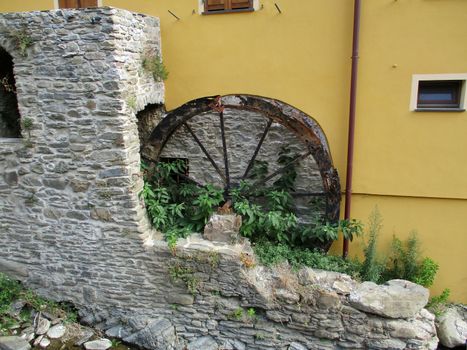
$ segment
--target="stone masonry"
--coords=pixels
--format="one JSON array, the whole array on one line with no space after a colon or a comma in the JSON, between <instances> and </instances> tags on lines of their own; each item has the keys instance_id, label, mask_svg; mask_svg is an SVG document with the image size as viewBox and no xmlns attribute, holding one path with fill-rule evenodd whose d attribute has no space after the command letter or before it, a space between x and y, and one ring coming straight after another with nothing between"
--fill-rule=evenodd
<instances>
[{"instance_id":1,"label":"stone masonry","mask_svg":"<svg viewBox=\"0 0 467 350\"><path fill-rule=\"evenodd\" d=\"M32 127L22 131L23 139L0 139L0 270L20 280L43 296L56 300L69 301L76 305L84 322L100 328L110 336L116 336L150 349L294 349L434 349L437 343L433 316L423 308L428 298L427 289L405 281L393 281L384 286L355 282L349 276L306 269L294 273L287 265L272 270L256 264L253 252L247 241L233 245L207 241L196 235L180 241L175 249L169 249L159 234L150 229L143 203L137 198L142 186L136 113L149 104L163 104L165 87L142 69L142 56L148 50L160 53L159 19L107 7L94 9L2 14L0 18L0 44L13 58L20 117L30 119ZM31 44L22 55L18 40L21 35L31 38Z\"/></svg>"}]
</instances>

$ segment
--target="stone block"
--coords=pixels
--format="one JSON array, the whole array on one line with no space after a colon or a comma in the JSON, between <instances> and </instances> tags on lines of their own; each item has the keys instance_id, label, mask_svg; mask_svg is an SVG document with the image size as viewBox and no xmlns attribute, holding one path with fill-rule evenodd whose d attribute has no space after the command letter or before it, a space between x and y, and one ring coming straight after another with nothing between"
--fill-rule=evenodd
<instances>
[{"instance_id":1,"label":"stone block","mask_svg":"<svg viewBox=\"0 0 467 350\"><path fill-rule=\"evenodd\" d=\"M211 241L223 242L228 243L232 243L237 242L238 238L239 232L242 222L241 216L233 214L223 215L217 214L213 214L206 225L204 229L204 238Z\"/></svg>"},{"instance_id":2,"label":"stone block","mask_svg":"<svg viewBox=\"0 0 467 350\"><path fill-rule=\"evenodd\" d=\"M446 310L437 320L437 325L436 327L438 336L441 344L449 348L460 346L467 344L467 318L465 317L467 314L467 307L460 305L457 307L451 307Z\"/></svg>"},{"instance_id":3,"label":"stone block","mask_svg":"<svg viewBox=\"0 0 467 350\"><path fill-rule=\"evenodd\" d=\"M417 284L403 280L391 280L381 286L371 282L364 282L353 291L349 296L350 304L357 309L363 311L391 318L407 318L415 316L428 302L429 292L427 289Z\"/></svg>"}]
</instances>

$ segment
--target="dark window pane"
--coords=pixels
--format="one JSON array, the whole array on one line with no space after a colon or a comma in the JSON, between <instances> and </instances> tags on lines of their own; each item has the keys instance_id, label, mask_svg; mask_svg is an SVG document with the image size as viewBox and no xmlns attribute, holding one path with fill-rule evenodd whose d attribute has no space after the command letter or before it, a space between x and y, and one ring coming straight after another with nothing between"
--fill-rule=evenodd
<instances>
[{"instance_id":1,"label":"dark window pane","mask_svg":"<svg viewBox=\"0 0 467 350\"><path fill-rule=\"evenodd\" d=\"M460 102L460 94L462 86L462 81L455 81L452 80L448 81L419 81L418 94L418 99L417 108L459 108Z\"/></svg>"}]
</instances>

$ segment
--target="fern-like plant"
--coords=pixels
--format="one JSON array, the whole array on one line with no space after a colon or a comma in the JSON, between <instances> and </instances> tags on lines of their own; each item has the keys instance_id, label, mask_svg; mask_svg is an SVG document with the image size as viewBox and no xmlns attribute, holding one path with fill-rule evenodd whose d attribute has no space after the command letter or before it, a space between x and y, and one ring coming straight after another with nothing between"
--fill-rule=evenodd
<instances>
[{"instance_id":1,"label":"fern-like plant","mask_svg":"<svg viewBox=\"0 0 467 350\"><path fill-rule=\"evenodd\" d=\"M370 215L369 219L368 234L368 241L365 246L364 251L364 259L361 270L361 276L363 280L367 281L371 281L376 283L380 282L385 268L385 263L378 257L377 252L377 243L378 237L382 228L382 218L379 211L376 206Z\"/></svg>"},{"instance_id":2,"label":"fern-like plant","mask_svg":"<svg viewBox=\"0 0 467 350\"><path fill-rule=\"evenodd\" d=\"M160 55L156 54L152 54L147 53L143 57L142 65L145 70L151 73L153 77L156 82L161 82L167 79L169 74L166 68L161 59Z\"/></svg>"}]
</instances>

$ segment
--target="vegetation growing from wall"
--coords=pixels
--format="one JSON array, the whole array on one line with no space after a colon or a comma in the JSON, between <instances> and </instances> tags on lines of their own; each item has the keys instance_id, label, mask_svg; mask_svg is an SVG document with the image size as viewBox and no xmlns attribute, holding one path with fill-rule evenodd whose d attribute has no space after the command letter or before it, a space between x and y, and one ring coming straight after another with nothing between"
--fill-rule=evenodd
<instances>
[{"instance_id":1,"label":"vegetation growing from wall","mask_svg":"<svg viewBox=\"0 0 467 350\"><path fill-rule=\"evenodd\" d=\"M266 266L272 266L287 262L295 269L299 269L305 266L320 269L348 274L353 277L358 278L361 267L361 264L358 260L346 259L336 256L328 255L320 251L314 251L306 248L292 247L285 244L274 244L270 242L259 242L255 244L254 249L255 253L262 264Z\"/></svg>"},{"instance_id":2,"label":"vegetation growing from wall","mask_svg":"<svg viewBox=\"0 0 467 350\"><path fill-rule=\"evenodd\" d=\"M313 247L337 239L340 231L347 238L352 240L354 236L360 235L362 228L361 223L355 220L343 220L337 223L330 223L325 220L320 208L315 206L312 219L309 223L300 222L295 212L291 192L295 190L295 181L297 176L296 165L289 165L272 185L256 185L264 180L269 171L267 162L259 161L255 163L247 179L241 181L238 187L232 189L226 194L224 190L211 185L200 186L186 180L186 165L181 159L157 163L150 166L143 164L145 184L141 195L144 199L150 219L154 227L163 232L172 246L177 237L184 237L191 232L201 232L210 216L224 203L232 204L233 211L244 218L240 233L254 242L265 241L284 244L294 247L299 246ZM283 147L278 158L278 164L283 165L288 164L298 156L291 153L287 148Z\"/></svg>"},{"instance_id":3,"label":"vegetation growing from wall","mask_svg":"<svg viewBox=\"0 0 467 350\"><path fill-rule=\"evenodd\" d=\"M377 251L377 243L380 232L382 228L382 218L377 207L370 215L367 235L368 239L364 249L364 260L362 264L361 277L364 280L380 283L393 279L405 279L421 285L427 287L433 284L439 265L429 257L423 257L421 253L421 244L416 233L412 232L409 237L405 242L394 236L389 257L385 258L380 257Z\"/></svg>"},{"instance_id":4,"label":"vegetation growing from wall","mask_svg":"<svg viewBox=\"0 0 467 350\"><path fill-rule=\"evenodd\" d=\"M17 328L20 324L30 320L32 312L42 312L48 313L67 322L76 322L77 316L75 312L68 306L49 301L37 295L31 291L22 287L18 282L10 278L4 274L0 272L0 336L12 334L12 331ZM13 305L16 301L21 304L20 313L15 312Z\"/></svg>"},{"instance_id":5,"label":"vegetation growing from wall","mask_svg":"<svg viewBox=\"0 0 467 350\"><path fill-rule=\"evenodd\" d=\"M145 70L151 73L153 77L156 82L161 82L167 79L169 74L159 54L153 53L144 53L142 61L142 65Z\"/></svg>"},{"instance_id":6,"label":"vegetation growing from wall","mask_svg":"<svg viewBox=\"0 0 467 350\"><path fill-rule=\"evenodd\" d=\"M233 203L233 210L244 218L240 233L254 242L255 252L263 265L274 265L286 261L296 268L306 266L349 274L362 280L380 283L393 279L405 279L428 287L432 285L439 265L430 258L421 256L420 243L416 234L412 233L405 243L394 236L391 253L388 258L380 257L377 250L378 237L382 228L382 218L377 208L370 215L366 235L363 261L347 260L340 257L330 256L321 251L310 249L307 243L319 240L337 239L338 233L342 232L345 237L351 239L362 232L363 224L354 220L344 220L334 225L320 220L317 215L311 224L300 225L294 211L290 193L294 188L296 170L291 166L272 186L257 187L246 181L242 181L239 187L230 190L228 197ZM164 233L169 245L173 248L178 238L187 236L192 232L201 232L212 214L225 202L224 191L209 184L202 186L186 181L187 165L182 159L159 163L150 166L143 164L145 184L141 195L144 199L150 219L154 227ZM267 165L263 162L254 167L250 179L256 181L267 174ZM284 151L279 157L288 158Z\"/></svg>"}]
</instances>

